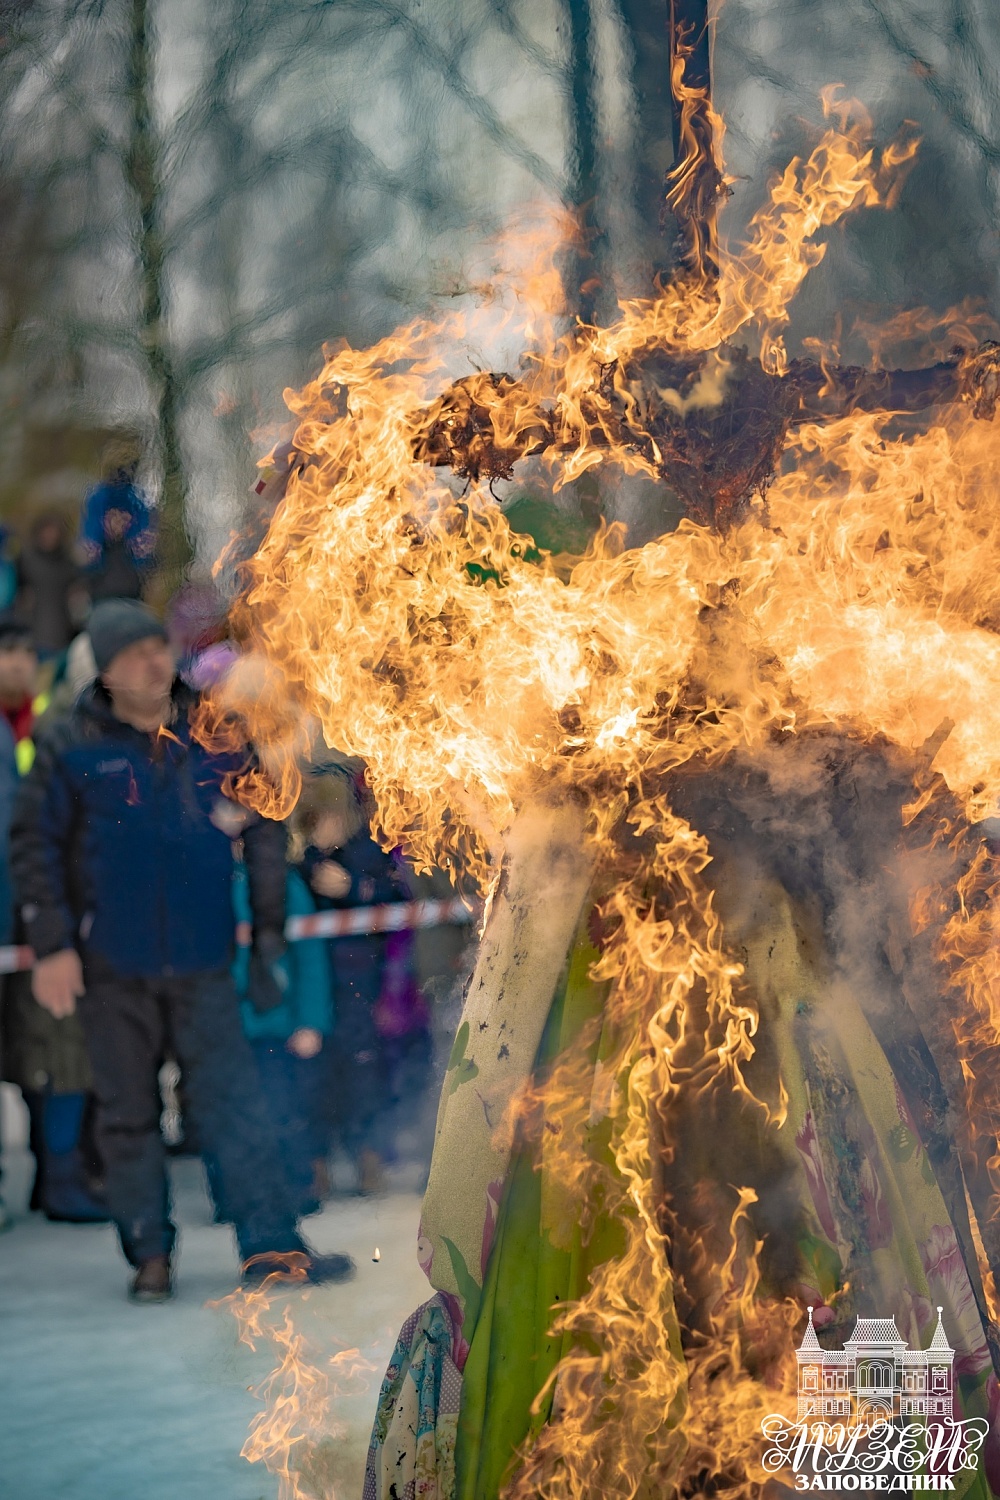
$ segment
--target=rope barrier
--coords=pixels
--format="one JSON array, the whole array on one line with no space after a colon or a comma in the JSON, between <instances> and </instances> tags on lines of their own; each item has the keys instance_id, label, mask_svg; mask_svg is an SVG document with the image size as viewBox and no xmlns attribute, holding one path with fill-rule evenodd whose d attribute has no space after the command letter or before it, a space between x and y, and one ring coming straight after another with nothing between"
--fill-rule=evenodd
<instances>
[{"instance_id":1,"label":"rope barrier","mask_svg":"<svg viewBox=\"0 0 1000 1500\"><path fill-rule=\"evenodd\" d=\"M473 922L473 914L460 899L425 900L346 908L293 917L286 922L285 939L292 943L311 938L333 938L425 929L445 925L464 925ZM22 945L0 945L0 975L31 969L36 961L32 948ZM238 923L236 931L237 946L249 947L251 942L250 923Z\"/></svg>"}]
</instances>

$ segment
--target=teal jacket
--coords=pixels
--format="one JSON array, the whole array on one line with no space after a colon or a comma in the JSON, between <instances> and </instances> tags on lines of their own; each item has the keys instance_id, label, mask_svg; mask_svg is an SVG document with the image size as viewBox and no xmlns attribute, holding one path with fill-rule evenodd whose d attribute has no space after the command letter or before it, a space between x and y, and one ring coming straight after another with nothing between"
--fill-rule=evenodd
<instances>
[{"instance_id":1,"label":"teal jacket","mask_svg":"<svg viewBox=\"0 0 1000 1500\"><path fill-rule=\"evenodd\" d=\"M312 1028L328 1036L333 1028L333 1005L331 976L324 938L312 938L289 944L280 966L288 980L282 1005L263 1013L256 1012L247 999L250 957L248 948L238 948L231 972L241 1000L242 1024L250 1040L287 1040L296 1029ZM294 869L289 868L286 883L286 908L288 916L313 914L316 907L308 887ZM237 922L248 922L250 918L249 892L245 866L239 863L234 867L233 902Z\"/></svg>"}]
</instances>

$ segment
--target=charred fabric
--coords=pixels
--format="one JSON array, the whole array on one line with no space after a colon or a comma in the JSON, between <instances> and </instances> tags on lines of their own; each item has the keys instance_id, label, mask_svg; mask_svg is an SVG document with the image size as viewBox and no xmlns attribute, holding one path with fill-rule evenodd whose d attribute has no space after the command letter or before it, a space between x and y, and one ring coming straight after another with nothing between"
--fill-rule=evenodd
<instances>
[{"instance_id":1,"label":"charred fabric","mask_svg":"<svg viewBox=\"0 0 1000 1500\"><path fill-rule=\"evenodd\" d=\"M989 340L973 351L957 349L949 360L913 370L870 370L860 366L832 367L803 359L793 360L784 374L770 374L741 347L722 346L703 356L680 355L654 348L632 363L601 366L591 395L581 403L584 431L553 404L535 400L525 384L506 374L475 374L457 382L430 407L416 445L416 457L476 482L512 479L516 462L552 448L570 450L583 446L631 450L662 478L692 520L724 530L740 519L755 496L765 496L790 431L809 422L829 422L858 410L913 414L940 404L969 401L976 417L992 421L1000 388L1000 344ZM721 400L701 402L697 390L711 367L713 382L722 384Z\"/></svg>"},{"instance_id":2,"label":"charred fabric","mask_svg":"<svg viewBox=\"0 0 1000 1500\"><path fill-rule=\"evenodd\" d=\"M745 348L726 344L701 355L650 347L633 360L596 366L592 387L571 413L555 398L538 397L529 382L504 373L478 372L460 379L413 418L414 458L477 484L512 480L517 462L551 451L569 453L583 449L634 454L647 473L658 475L691 520L723 532L743 518L755 498L765 498L790 432L807 424L832 422L857 411L912 415L943 404L969 403L976 418L992 422L1000 392L1000 343L987 339L975 349L956 348L950 358L922 368L885 370L793 359L781 374L768 372ZM274 455L286 474L309 463L309 456L286 446ZM330 389L327 394L332 416L345 415L347 391Z\"/></svg>"}]
</instances>

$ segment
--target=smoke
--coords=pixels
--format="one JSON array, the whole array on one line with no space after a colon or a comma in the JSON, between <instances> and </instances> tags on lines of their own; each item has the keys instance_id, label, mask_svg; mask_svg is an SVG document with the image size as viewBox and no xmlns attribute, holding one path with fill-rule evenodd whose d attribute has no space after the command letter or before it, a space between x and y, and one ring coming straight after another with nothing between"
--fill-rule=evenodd
<instances>
[{"instance_id":1,"label":"smoke","mask_svg":"<svg viewBox=\"0 0 1000 1500\"><path fill-rule=\"evenodd\" d=\"M954 888L966 856L939 833L946 818L959 824L958 810L939 794L923 815L903 821L918 777L929 783L928 770L885 745L854 743L838 736L805 734L771 743L756 754L737 756L722 771L681 777L674 794L675 807L707 836L714 860L709 870L729 949L743 964L762 1017L750 1082L762 1082L791 1062L782 1052L782 1035L793 1040L814 1118L817 1160L822 1158L832 1207L825 1233L836 1240L851 1279L849 1311L883 1305L882 1269L865 1242L865 1233L878 1242L879 1186L868 1202L865 1174L881 1150L854 1099L863 1067L863 1017L892 1071L896 1088L952 1217L979 1304L983 1305L959 1164L960 1110L965 1093L945 986L934 953L947 911L922 928L912 918L923 893ZM753 1221L764 1240L764 1276L788 1293L802 1270L794 1248L805 1227L792 1180L799 1165L792 1141L762 1143L749 1133L725 1155L726 1180L748 1182L759 1193Z\"/></svg>"},{"instance_id":2,"label":"smoke","mask_svg":"<svg viewBox=\"0 0 1000 1500\"><path fill-rule=\"evenodd\" d=\"M810 336L840 341L844 360L865 359L867 350L850 336L855 319L864 308L881 317L897 307L929 305L941 311L971 294L997 304L997 259L987 244L995 240L997 174L993 162L1000 130L996 56L997 35L991 8L982 0L960 7L849 0L835 7L818 7L805 0L727 0L717 20L713 61L715 98L727 121L726 162L735 179L734 196L723 217L727 235L738 239L770 175L806 146L818 120L817 101L821 88L835 82L871 112L875 141L888 142L903 121L913 122L922 144L895 214L862 213L828 236L828 251L822 267L810 278L793 314L792 340Z\"/></svg>"}]
</instances>

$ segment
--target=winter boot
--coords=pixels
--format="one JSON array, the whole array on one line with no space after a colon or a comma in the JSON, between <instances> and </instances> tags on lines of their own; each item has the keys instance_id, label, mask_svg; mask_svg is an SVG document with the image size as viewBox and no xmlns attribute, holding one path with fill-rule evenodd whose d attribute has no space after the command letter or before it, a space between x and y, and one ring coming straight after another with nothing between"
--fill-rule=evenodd
<instances>
[{"instance_id":1,"label":"winter boot","mask_svg":"<svg viewBox=\"0 0 1000 1500\"><path fill-rule=\"evenodd\" d=\"M173 1296L173 1287L170 1260L168 1256L164 1254L143 1261L139 1266L130 1284L128 1292L129 1300L141 1304L152 1304L165 1302Z\"/></svg>"},{"instance_id":2,"label":"winter boot","mask_svg":"<svg viewBox=\"0 0 1000 1500\"><path fill-rule=\"evenodd\" d=\"M304 1246L302 1250L261 1254L249 1258L241 1265L241 1284L244 1289L255 1289L264 1284L269 1278L274 1277L283 1282L314 1285L344 1282L353 1279L357 1270L356 1263L349 1255L336 1252L324 1255Z\"/></svg>"},{"instance_id":3,"label":"winter boot","mask_svg":"<svg viewBox=\"0 0 1000 1500\"><path fill-rule=\"evenodd\" d=\"M87 1223L105 1223L109 1217L106 1207L96 1197L87 1176L80 1140L86 1097L82 1092L45 1095L43 1115L43 1167L39 1193L40 1205L47 1219L58 1222Z\"/></svg>"}]
</instances>

